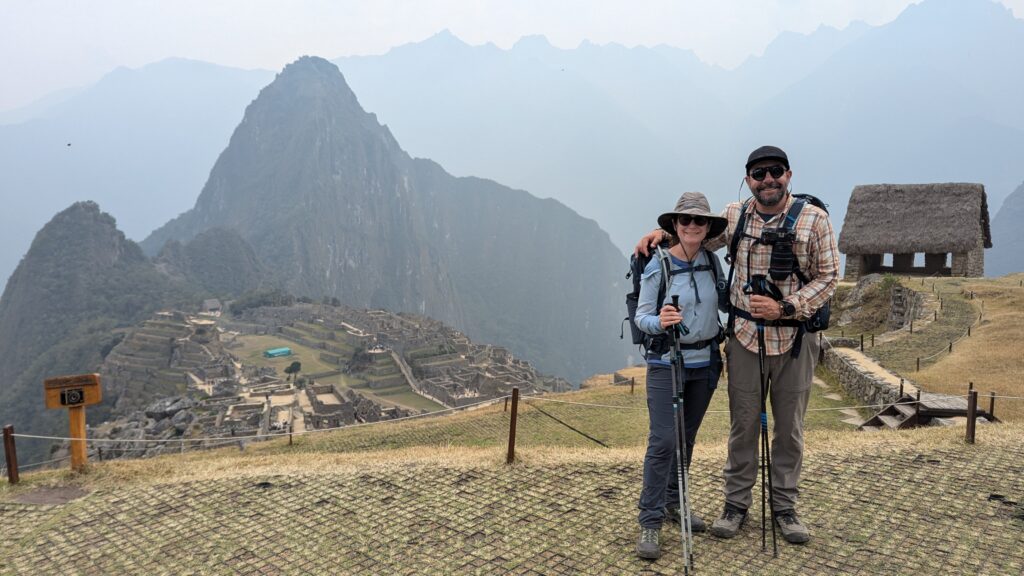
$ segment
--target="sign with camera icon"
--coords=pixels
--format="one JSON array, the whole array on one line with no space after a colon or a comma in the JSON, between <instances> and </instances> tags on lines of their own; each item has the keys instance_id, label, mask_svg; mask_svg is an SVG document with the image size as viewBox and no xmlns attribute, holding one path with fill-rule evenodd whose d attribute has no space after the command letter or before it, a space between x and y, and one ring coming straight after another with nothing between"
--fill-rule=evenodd
<instances>
[{"instance_id":1,"label":"sign with camera icon","mask_svg":"<svg viewBox=\"0 0 1024 576\"><path fill-rule=\"evenodd\" d=\"M46 408L69 408L97 404L102 400L99 374L81 374L83 375L65 376L51 378L44 381Z\"/></svg>"}]
</instances>

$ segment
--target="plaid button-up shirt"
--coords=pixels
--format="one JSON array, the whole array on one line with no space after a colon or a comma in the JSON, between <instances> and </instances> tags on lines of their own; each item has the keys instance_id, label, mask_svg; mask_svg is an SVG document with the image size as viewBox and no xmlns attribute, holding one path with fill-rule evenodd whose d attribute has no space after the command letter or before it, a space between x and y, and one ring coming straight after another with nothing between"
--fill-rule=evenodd
<instances>
[{"instance_id":1,"label":"plaid button-up shirt","mask_svg":"<svg viewBox=\"0 0 1024 576\"><path fill-rule=\"evenodd\" d=\"M802 320L808 318L832 296L836 288L839 274L839 255L834 232L827 213L807 202L801 211L793 228L796 236L793 249L800 268L810 281L802 287L795 273L780 282L772 281L780 290L785 300L793 304L796 310L794 318ZM749 297L742 291L750 276L759 274L768 275L773 246L758 243L746 236L741 236L735 257L731 298L732 305L750 311ZM748 236L760 237L763 229L780 227L795 198L788 194L785 208L765 222L755 211L755 204L752 200L748 205L744 231ZM766 354L779 355L791 351L797 327L766 326L765 331ZM708 248L713 250L730 245L738 223L742 202L733 202L728 205L722 215L728 219L727 230L717 238L708 241ZM757 353L758 347L756 323L736 316L733 335L747 350Z\"/></svg>"}]
</instances>

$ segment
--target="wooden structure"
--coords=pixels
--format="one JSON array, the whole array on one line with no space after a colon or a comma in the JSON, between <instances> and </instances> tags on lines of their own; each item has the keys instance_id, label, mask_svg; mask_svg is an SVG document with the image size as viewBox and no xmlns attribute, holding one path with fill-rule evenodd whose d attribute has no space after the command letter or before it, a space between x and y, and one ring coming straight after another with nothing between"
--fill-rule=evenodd
<instances>
[{"instance_id":1,"label":"wooden structure","mask_svg":"<svg viewBox=\"0 0 1024 576\"><path fill-rule=\"evenodd\" d=\"M928 425L933 418L967 417L969 411L968 400L965 397L931 393L921 393L920 399L905 393L897 402L886 406L876 414L860 425L859 430L872 431L883 429L908 429ZM1000 422L993 414L994 410L991 404L989 410L976 409L976 417L982 417L991 422Z\"/></svg>"},{"instance_id":2,"label":"wooden structure","mask_svg":"<svg viewBox=\"0 0 1024 576\"><path fill-rule=\"evenodd\" d=\"M896 185L892 184L864 185L854 187L838 242L839 249L846 255L845 279L851 281L872 273L981 277L984 273L984 249L992 247L987 199L983 185L966 183ZM915 266L915 257L918 253L924 255L919 260Z\"/></svg>"},{"instance_id":3,"label":"wooden structure","mask_svg":"<svg viewBox=\"0 0 1024 576\"><path fill-rule=\"evenodd\" d=\"M87 462L86 439L86 425L85 406L99 403L102 399L99 374L94 373L51 378L44 381L45 405L47 409L66 408L69 414L71 466L73 471L81 471Z\"/></svg>"}]
</instances>

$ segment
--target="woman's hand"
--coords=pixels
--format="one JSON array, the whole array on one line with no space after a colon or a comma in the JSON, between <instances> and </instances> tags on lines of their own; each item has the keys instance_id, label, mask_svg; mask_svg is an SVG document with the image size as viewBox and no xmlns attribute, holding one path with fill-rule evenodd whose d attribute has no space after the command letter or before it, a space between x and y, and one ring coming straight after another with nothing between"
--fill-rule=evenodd
<instances>
[{"instance_id":1,"label":"woman's hand","mask_svg":"<svg viewBox=\"0 0 1024 576\"><path fill-rule=\"evenodd\" d=\"M672 304L665 304L660 311L659 317L660 321L660 325L662 329L666 330L670 327L681 323L682 319L681 311L677 310Z\"/></svg>"}]
</instances>

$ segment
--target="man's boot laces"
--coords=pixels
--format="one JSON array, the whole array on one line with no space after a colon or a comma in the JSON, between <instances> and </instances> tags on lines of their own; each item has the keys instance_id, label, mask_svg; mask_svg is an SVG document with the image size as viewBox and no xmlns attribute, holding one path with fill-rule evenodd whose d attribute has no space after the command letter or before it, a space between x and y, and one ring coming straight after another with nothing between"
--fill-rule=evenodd
<instances>
[{"instance_id":1,"label":"man's boot laces","mask_svg":"<svg viewBox=\"0 0 1024 576\"><path fill-rule=\"evenodd\" d=\"M654 529L648 528L643 528L641 535L641 542L643 543L658 544L658 531Z\"/></svg>"}]
</instances>

